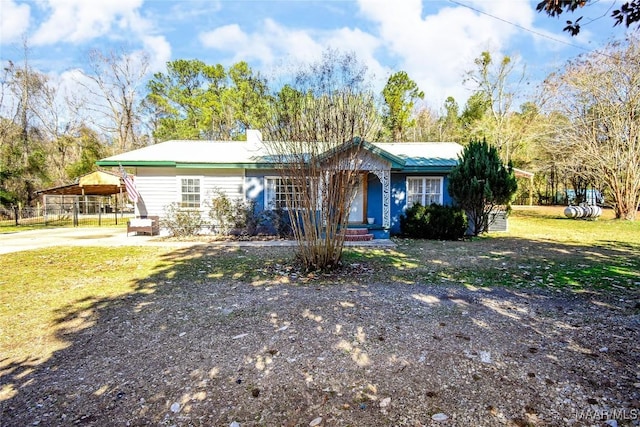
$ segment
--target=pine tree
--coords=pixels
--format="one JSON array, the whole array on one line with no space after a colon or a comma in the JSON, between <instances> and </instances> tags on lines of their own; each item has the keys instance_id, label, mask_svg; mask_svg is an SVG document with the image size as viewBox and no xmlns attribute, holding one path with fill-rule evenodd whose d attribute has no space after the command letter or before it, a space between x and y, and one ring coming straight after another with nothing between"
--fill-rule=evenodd
<instances>
[{"instance_id":1,"label":"pine tree","mask_svg":"<svg viewBox=\"0 0 640 427\"><path fill-rule=\"evenodd\" d=\"M450 173L448 190L450 194L460 207L466 211L468 216L472 234L477 235L488 230L492 213L509 206L517 190L517 182L511 164L505 166L500 159L496 148L485 141L471 141L462 153L459 163Z\"/></svg>"}]
</instances>

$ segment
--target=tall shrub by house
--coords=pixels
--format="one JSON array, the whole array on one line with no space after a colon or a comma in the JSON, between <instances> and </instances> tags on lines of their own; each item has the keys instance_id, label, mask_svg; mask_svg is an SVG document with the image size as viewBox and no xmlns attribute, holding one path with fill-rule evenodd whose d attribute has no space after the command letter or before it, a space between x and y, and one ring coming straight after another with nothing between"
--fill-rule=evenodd
<instances>
[{"instance_id":1,"label":"tall shrub by house","mask_svg":"<svg viewBox=\"0 0 640 427\"><path fill-rule=\"evenodd\" d=\"M474 236L487 231L490 223L491 214L503 210L508 211L511 202L517 190L517 182L511 164L505 166L500 159L496 147L489 145L486 140L470 142L464 149L457 166L453 168L449 176L449 183L448 190L450 195L467 214L470 225L470 231Z\"/></svg>"}]
</instances>

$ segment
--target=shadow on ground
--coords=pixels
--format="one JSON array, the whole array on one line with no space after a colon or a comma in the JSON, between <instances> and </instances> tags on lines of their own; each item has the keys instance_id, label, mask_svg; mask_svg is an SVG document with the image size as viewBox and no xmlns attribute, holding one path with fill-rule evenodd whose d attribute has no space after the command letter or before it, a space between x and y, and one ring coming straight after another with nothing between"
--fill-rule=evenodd
<instances>
[{"instance_id":1,"label":"shadow on ground","mask_svg":"<svg viewBox=\"0 0 640 427\"><path fill-rule=\"evenodd\" d=\"M474 242L426 242L418 246L400 242L397 250L349 252L343 272L309 276L297 271L289 252L275 257L271 249L189 248L168 253L154 273L136 284L136 291L119 298L75 301L57 311L58 338L69 344L46 361L0 359L0 389L6 397L0 404L0 425L225 425L307 425L320 417L323 425L430 425L433 414L446 414L450 425L566 425L569 420L587 426L607 408L619 409L620 426L633 421L624 417L638 412L640 397L637 344L640 337L639 247L604 242L597 248L513 239L499 239L479 245Z\"/></svg>"}]
</instances>

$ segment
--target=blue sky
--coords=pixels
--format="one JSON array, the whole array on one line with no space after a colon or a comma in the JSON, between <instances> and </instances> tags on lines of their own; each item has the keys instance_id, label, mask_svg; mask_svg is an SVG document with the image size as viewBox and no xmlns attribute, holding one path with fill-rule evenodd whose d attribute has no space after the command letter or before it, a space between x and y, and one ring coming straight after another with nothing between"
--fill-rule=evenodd
<instances>
[{"instance_id":1,"label":"blue sky","mask_svg":"<svg viewBox=\"0 0 640 427\"><path fill-rule=\"evenodd\" d=\"M405 70L425 93L425 104L438 110L450 94L462 105L471 91L463 83L464 72L473 68L473 60L486 49L496 57L507 54L517 61L517 68L525 66L529 89L564 63L582 53L601 47L613 38L623 38L626 29L612 26L609 10L621 2L612 0L596 0L593 5L582 10L584 28L577 38L561 32L566 19L576 18L564 15L558 20L535 12L536 0L326 0L322 1L300 0L181 0L0 0L0 59L18 61L22 58L22 39L29 40L31 65L63 82L80 69L86 69L88 52L93 49L123 49L128 52L147 51L152 59L150 72L163 71L168 60L197 58L212 64L220 63L226 66L242 60L267 76L276 77L283 67L316 59L329 47L354 52L368 68L376 85L382 87L391 73Z\"/></svg>"}]
</instances>

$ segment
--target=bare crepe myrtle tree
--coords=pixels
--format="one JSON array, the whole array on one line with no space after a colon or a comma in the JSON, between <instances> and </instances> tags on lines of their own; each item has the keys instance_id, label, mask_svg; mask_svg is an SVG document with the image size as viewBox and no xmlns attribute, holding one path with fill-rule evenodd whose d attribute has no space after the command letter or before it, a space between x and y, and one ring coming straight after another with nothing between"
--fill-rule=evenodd
<instances>
[{"instance_id":1,"label":"bare crepe myrtle tree","mask_svg":"<svg viewBox=\"0 0 640 427\"><path fill-rule=\"evenodd\" d=\"M294 236L298 244L298 258L307 271L330 269L339 266L344 242L342 230L347 228L350 208L360 176L359 154L364 141L379 132L380 123L375 97L368 85L366 71L353 54L345 54L328 49L319 61L302 67L295 74L292 83L286 85L275 95L265 139L267 149L277 164L280 177L275 189L277 207L285 207L288 211Z\"/></svg>"}]
</instances>

